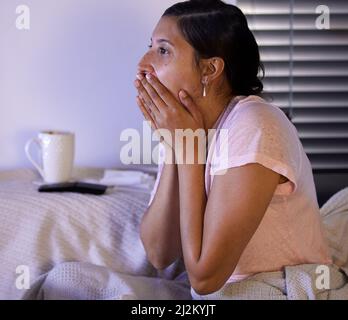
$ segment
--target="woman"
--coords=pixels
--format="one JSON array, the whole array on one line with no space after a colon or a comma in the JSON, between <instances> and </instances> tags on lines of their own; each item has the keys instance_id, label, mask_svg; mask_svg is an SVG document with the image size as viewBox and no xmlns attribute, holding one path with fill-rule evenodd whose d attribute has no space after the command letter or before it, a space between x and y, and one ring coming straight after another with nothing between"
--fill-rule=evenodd
<instances>
[{"instance_id":1,"label":"woman","mask_svg":"<svg viewBox=\"0 0 348 320\"><path fill-rule=\"evenodd\" d=\"M203 1L187 1L176 4L166 10L154 30L148 51L139 62L135 85L138 91L137 102L145 117L155 129L164 129L172 135L162 135L158 176L148 207L141 224L141 237L150 261L157 269L164 269L182 256L194 292L203 295L217 291L224 286L261 272L282 270L284 266L308 263L332 264L323 234L310 163L300 142L295 128L280 109L268 103L259 96L262 91L262 84L257 76L260 69L259 50L244 15L238 8L220 1ZM205 134L210 129L227 129L227 136L219 140L219 152L225 155L219 157L216 149L210 145L206 155L204 143L197 141L189 151L177 147L174 137L177 129L204 130ZM194 156L194 162L189 162L187 152ZM202 156L207 160L205 164L196 160ZM170 160L168 154L174 154Z\"/></svg>"}]
</instances>

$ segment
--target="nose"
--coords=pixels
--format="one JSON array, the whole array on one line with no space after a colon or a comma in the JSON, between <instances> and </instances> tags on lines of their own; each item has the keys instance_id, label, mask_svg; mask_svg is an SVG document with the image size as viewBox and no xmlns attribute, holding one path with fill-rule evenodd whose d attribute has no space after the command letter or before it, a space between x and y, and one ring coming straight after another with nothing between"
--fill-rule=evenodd
<instances>
[{"instance_id":1,"label":"nose","mask_svg":"<svg viewBox=\"0 0 348 320\"><path fill-rule=\"evenodd\" d=\"M149 73L153 73L154 70L152 65L150 57L148 51L141 59L138 64L137 72L140 73L146 74Z\"/></svg>"}]
</instances>

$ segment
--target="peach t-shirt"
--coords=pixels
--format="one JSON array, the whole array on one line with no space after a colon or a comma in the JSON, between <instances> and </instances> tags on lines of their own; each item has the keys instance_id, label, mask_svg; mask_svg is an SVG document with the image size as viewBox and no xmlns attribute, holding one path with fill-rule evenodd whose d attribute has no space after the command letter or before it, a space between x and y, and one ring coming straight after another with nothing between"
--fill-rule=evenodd
<instances>
[{"instance_id":1,"label":"peach t-shirt","mask_svg":"<svg viewBox=\"0 0 348 320\"><path fill-rule=\"evenodd\" d=\"M280 271L284 266L308 263L331 264L332 262L324 235L317 200L311 165L298 137L297 130L280 109L257 96L237 96L232 100L219 117L214 126L216 130L215 141L209 144L205 172L205 187L208 198L215 174L220 174L226 169L240 166L250 163L258 163L286 177L289 181L278 185L272 199L258 228L244 250L236 267L228 282L238 281L258 272L273 271ZM150 205L157 190L165 156L164 149L160 144L157 179L149 201Z\"/></svg>"}]
</instances>

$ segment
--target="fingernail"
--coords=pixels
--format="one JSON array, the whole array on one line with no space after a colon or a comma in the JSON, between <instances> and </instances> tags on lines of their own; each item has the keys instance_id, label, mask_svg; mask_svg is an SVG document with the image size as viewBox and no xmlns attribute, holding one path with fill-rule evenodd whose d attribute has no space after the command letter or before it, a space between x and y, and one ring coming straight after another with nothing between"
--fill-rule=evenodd
<instances>
[{"instance_id":1,"label":"fingernail","mask_svg":"<svg viewBox=\"0 0 348 320\"><path fill-rule=\"evenodd\" d=\"M150 79L151 81L152 77L150 73L148 73L147 72L146 77L149 81Z\"/></svg>"},{"instance_id":2,"label":"fingernail","mask_svg":"<svg viewBox=\"0 0 348 320\"><path fill-rule=\"evenodd\" d=\"M136 76L138 80L139 78L140 82L143 78L143 75L142 74L138 74Z\"/></svg>"},{"instance_id":3,"label":"fingernail","mask_svg":"<svg viewBox=\"0 0 348 320\"><path fill-rule=\"evenodd\" d=\"M186 98L187 97L187 93L183 90L181 90L180 93L179 93L182 98Z\"/></svg>"}]
</instances>

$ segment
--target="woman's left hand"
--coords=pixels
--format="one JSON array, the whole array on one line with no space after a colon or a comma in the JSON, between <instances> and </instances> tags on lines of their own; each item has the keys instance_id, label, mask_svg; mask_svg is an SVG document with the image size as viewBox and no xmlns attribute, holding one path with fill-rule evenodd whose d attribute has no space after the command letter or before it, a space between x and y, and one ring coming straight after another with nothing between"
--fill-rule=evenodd
<instances>
[{"instance_id":1,"label":"woman's left hand","mask_svg":"<svg viewBox=\"0 0 348 320\"><path fill-rule=\"evenodd\" d=\"M179 102L172 94L157 78L150 74L145 77L139 73L137 76L138 80L135 80L135 85L138 91L141 105L151 116L158 129L165 129L169 130L172 136L172 140L175 136L175 129L191 129L194 131L198 129L205 129L203 117L197 106L185 90L180 90L179 95ZM169 142L175 142L173 140Z\"/></svg>"}]
</instances>

